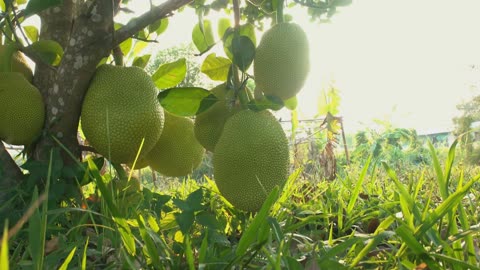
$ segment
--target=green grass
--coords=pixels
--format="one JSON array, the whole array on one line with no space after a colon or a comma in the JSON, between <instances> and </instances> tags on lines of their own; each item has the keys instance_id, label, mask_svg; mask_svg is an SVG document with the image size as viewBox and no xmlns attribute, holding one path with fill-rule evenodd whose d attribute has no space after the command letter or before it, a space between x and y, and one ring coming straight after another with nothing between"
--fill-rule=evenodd
<instances>
[{"instance_id":1,"label":"green grass","mask_svg":"<svg viewBox=\"0 0 480 270\"><path fill-rule=\"evenodd\" d=\"M213 181L207 177L199 181L192 179L170 183L169 189L155 190L152 184L135 194L126 194L115 190L109 182L117 179L109 173L101 174L95 162L89 160L85 167L94 181L83 188L85 194L94 194L90 201L81 199L64 202L60 209L44 204L34 211L25 226L8 241L4 239L0 251L0 264L3 270L8 263L11 269L306 269L411 269L426 265L431 269L480 269L479 241L480 237L479 174L477 169L455 162L455 143L444 158L439 158L434 147L429 147L432 163L429 167L413 167L402 170L394 169L387 163L371 159L360 166L354 165L346 169L344 175L331 182L310 178L299 169L294 171L282 191L273 190L258 214L239 212L220 195ZM55 166L49 166L49 179ZM32 204L38 198L38 194L32 197Z\"/></svg>"}]
</instances>

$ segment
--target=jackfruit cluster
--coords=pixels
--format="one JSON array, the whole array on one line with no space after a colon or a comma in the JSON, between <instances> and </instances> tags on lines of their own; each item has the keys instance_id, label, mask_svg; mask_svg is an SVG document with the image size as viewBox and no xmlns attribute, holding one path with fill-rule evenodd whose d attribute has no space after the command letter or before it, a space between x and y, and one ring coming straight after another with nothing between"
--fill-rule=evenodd
<instances>
[{"instance_id":1,"label":"jackfruit cluster","mask_svg":"<svg viewBox=\"0 0 480 270\"><path fill-rule=\"evenodd\" d=\"M82 105L81 120L82 129L88 142L99 153L110 161L128 165L137 169L149 166L161 173L168 176L184 176L190 174L201 162L204 151L203 147L195 140L193 130L193 121L187 118L175 116L164 111L157 98L158 91L150 77L143 69L136 67L129 67L102 65L97 70L89 86Z\"/></svg>"}]
</instances>

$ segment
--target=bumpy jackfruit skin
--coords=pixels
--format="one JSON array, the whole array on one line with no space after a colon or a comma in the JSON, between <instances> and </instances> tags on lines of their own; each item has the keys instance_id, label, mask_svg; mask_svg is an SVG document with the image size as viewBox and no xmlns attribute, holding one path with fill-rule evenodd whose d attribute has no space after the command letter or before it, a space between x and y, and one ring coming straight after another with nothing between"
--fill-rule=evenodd
<instances>
[{"instance_id":1,"label":"bumpy jackfruit skin","mask_svg":"<svg viewBox=\"0 0 480 270\"><path fill-rule=\"evenodd\" d=\"M212 89L211 91L219 100L206 111L198 115L195 120L194 131L195 137L206 150L213 152L215 146L222 133L225 123L228 118L239 110L239 109L229 105L225 99L226 92L228 91L226 88L226 84L221 84Z\"/></svg>"},{"instance_id":2,"label":"bumpy jackfruit skin","mask_svg":"<svg viewBox=\"0 0 480 270\"><path fill-rule=\"evenodd\" d=\"M244 110L235 114L227 120L222 134L214 150L213 158L214 178L221 194L233 205L239 209L252 212L258 211L268 195L276 185L282 187L288 176L289 154L288 142L282 127L271 113L267 111L257 112Z\"/></svg>"},{"instance_id":3,"label":"bumpy jackfruit skin","mask_svg":"<svg viewBox=\"0 0 480 270\"><path fill-rule=\"evenodd\" d=\"M176 116L165 111L165 125L161 136L154 148L147 154L146 159L151 168L164 175L178 177L187 175L200 165L205 151L204 149L195 138L193 128L194 128L194 124L192 120L188 118Z\"/></svg>"},{"instance_id":4,"label":"bumpy jackfruit skin","mask_svg":"<svg viewBox=\"0 0 480 270\"><path fill-rule=\"evenodd\" d=\"M101 154L113 162L130 164L134 161L143 139L145 139L140 156L145 156L153 147L160 137L163 128L164 118L164 113L156 97L157 91L153 82L145 71L137 67L126 67L106 65L102 65L97 70L90 84L83 102L81 116L82 129L88 142Z\"/></svg>"},{"instance_id":5,"label":"bumpy jackfruit skin","mask_svg":"<svg viewBox=\"0 0 480 270\"><path fill-rule=\"evenodd\" d=\"M4 72L0 74L0 139L7 143L15 145L29 145L40 135L45 119L45 106L39 90L27 81L23 74L16 72Z\"/></svg>"},{"instance_id":6,"label":"bumpy jackfruit skin","mask_svg":"<svg viewBox=\"0 0 480 270\"><path fill-rule=\"evenodd\" d=\"M11 65L11 72L18 72L24 75L27 80L27 81L32 82L33 78L33 73L31 68L26 59L24 54L19 51L17 51L12 54ZM5 45L0 45L0 58L5 52Z\"/></svg>"},{"instance_id":7,"label":"bumpy jackfruit skin","mask_svg":"<svg viewBox=\"0 0 480 270\"><path fill-rule=\"evenodd\" d=\"M306 34L299 25L292 23L278 23L265 32L256 50L254 61L254 74L256 87L263 91L264 94L278 97L284 100L288 99L296 95L302 88L307 77L310 68L309 57L309 44Z\"/></svg>"}]
</instances>

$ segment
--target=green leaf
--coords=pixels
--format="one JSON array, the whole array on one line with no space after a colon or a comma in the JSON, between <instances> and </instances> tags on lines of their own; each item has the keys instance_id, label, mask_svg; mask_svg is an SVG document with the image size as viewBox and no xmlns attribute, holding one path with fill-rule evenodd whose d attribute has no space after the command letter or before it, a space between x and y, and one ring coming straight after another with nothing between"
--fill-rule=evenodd
<instances>
[{"instance_id":1,"label":"green leaf","mask_svg":"<svg viewBox=\"0 0 480 270\"><path fill-rule=\"evenodd\" d=\"M220 230L222 226L221 225L218 221L214 213L204 211L203 212L199 212L196 216L196 220L198 223L199 224L206 227L210 229Z\"/></svg>"},{"instance_id":2,"label":"green leaf","mask_svg":"<svg viewBox=\"0 0 480 270\"><path fill-rule=\"evenodd\" d=\"M59 5L63 3L63 0L30 0L27 5L25 9L25 17L31 16L31 15L39 13L41 11L51 7Z\"/></svg>"},{"instance_id":3,"label":"green leaf","mask_svg":"<svg viewBox=\"0 0 480 270\"><path fill-rule=\"evenodd\" d=\"M136 57L133 61L132 64L132 66L136 66L142 68L143 70L147 64L151 56L150 54L146 54L146 55Z\"/></svg>"},{"instance_id":4,"label":"green leaf","mask_svg":"<svg viewBox=\"0 0 480 270\"><path fill-rule=\"evenodd\" d=\"M275 202L278 198L280 190L277 185L270 193L263 204L260 210L256 215L251 224L247 227L239 241L235 254L236 253L237 256L241 256L246 253L249 246L255 242L257 238L257 234L260 228L267 225L267 218L271 208Z\"/></svg>"},{"instance_id":5,"label":"green leaf","mask_svg":"<svg viewBox=\"0 0 480 270\"><path fill-rule=\"evenodd\" d=\"M239 30L238 36L241 36L248 37L255 47L256 47L256 42L255 27L251 24L240 25L238 32ZM230 59L233 59L232 43L234 36L234 30L230 27L226 32L223 37L224 46L224 50L227 55Z\"/></svg>"},{"instance_id":6,"label":"green leaf","mask_svg":"<svg viewBox=\"0 0 480 270\"><path fill-rule=\"evenodd\" d=\"M2 1L4 0L0 1L0 11L5 11L6 10L4 1Z\"/></svg>"},{"instance_id":7,"label":"green leaf","mask_svg":"<svg viewBox=\"0 0 480 270\"><path fill-rule=\"evenodd\" d=\"M4 228L3 232L2 241L0 249L0 269L5 270L9 270L9 256L8 237L8 220L5 220Z\"/></svg>"},{"instance_id":8,"label":"green leaf","mask_svg":"<svg viewBox=\"0 0 480 270\"><path fill-rule=\"evenodd\" d=\"M223 38L228 29L231 27L231 20L228 18L220 18L218 21L218 28L217 26L218 36L221 38Z\"/></svg>"},{"instance_id":9,"label":"green leaf","mask_svg":"<svg viewBox=\"0 0 480 270\"><path fill-rule=\"evenodd\" d=\"M165 90L159 93L158 98L163 108L169 112L181 116L193 116L198 114L206 110L218 100L218 98L207 90L202 88L196 87L187 87L183 88L173 88Z\"/></svg>"},{"instance_id":10,"label":"green leaf","mask_svg":"<svg viewBox=\"0 0 480 270\"><path fill-rule=\"evenodd\" d=\"M35 42L29 46L41 59L43 61L48 64L55 66L58 66L63 56L63 49L60 44L55 41L51 40L43 40Z\"/></svg>"},{"instance_id":11,"label":"green leaf","mask_svg":"<svg viewBox=\"0 0 480 270\"><path fill-rule=\"evenodd\" d=\"M189 208L193 211L197 211L201 210L205 208L203 204L202 206L203 194L203 189L200 188L190 194L189 195L186 200L186 202L189 206Z\"/></svg>"},{"instance_id":12,"label":"green leaf","mask_svg":"<svg viewBox=\"0 0 480 270\"><path fill-rule=\"evenodd\" d=\"M245 72L250 66L252 64L255 54L255 46L249 37L243 36L238 36L233 38L232 43L233 62L239 67L239 69Z\"/></svg>"},{"instance_id":13,"label":"green leaf","mask_svg":"<svg viewBox=\"0 0 480 270\"><path fill-rule=\"evenodd\" d=\"M69 254L65 260L60 267L59 270L67 270L68 268L68 266L72 259L75 253L77 247L74 247Z\"/></svg>"},{"instance_id":14,"label":"green leaf","mask_svg":"<svg viewBox=\"0 0 480 270\"><path fill-rule=\"evenodd\" d=\"M175 213L175 219L180 228L180 230L184 235L188 235L189 233L190 228L192 227L195 219L194 212L192 211L184 211L180 213Z\"/></svg>"},{"instance_id":15,"label":"green leaf","mask_svg":"<svg viewBox=\"0 0 480 270\"><path fill-rule=\"evenodd\" d=\"M34 42L38 41L39 32L37 28L38 27L32 26L24 26L23 28L26 35L32 42Z\"/></svg>"},{"instance_id":16,"label":"green leaf","mask_svg":"<svg viewBox=\"0 0 480 270\"><path fill-rule=\"evenodd\" d=\"M227 58L225 58L220 56L216 56L216 54L214 53L210 53L206 58L202 64L201 68L201 72L207 75L210 79L218 81L226 81L229 71L230 66L232 62Z\"/></svg>"},{"instance_id":17,"label":"green leaf","mask_svg":"<svg viewBox=\"0 0 480 270\"><path fill-rule=\"evenodd\" d=\"M132 47L133 42L132 38L128 38L119 45L121 51L124 56L128 55Z\"/></svg>"},{"instance_id":18,"label":"green leaf","mask_svg":"<svg viewBox=\"0 0 480 270\"><path fill-rule=\"evenodd\" d=\"M203 22L197 23L194 27L192 33L192 39L194 44L200 53L202 53L206 51L212 46L216 43L215 42L212 28L211 23L209 20L203 20Z\"/></svg>"},{"instance_id":19,"label":"green leaf","mask_svg":"<svg viewBox=\"0 0 480 270\"><path fill-rule=\"evenodd\" d=\"M297 108L298 102L297 97L295 96L286 100L284 100L285 107L290 110L295 110Z\"/></svg>"},{"instance_id":20,"label":"green leaf","mask_svg":"<svg viewBox=\"0 0 480 270\"><path fill-rule=\"evenodd\" d=\"M152 24L148 27L149 32L151 33L155 32L158 35L162 34L167 28L169 24L168 18L165 18L158 20Z\"/></svg>"},{"instance_id":21,"label":"green leaf","mask_svg":"<svg viewBox=\"0 0 480 270\"><path fill-rule=\"evenodd\" d=\"M186 58L180 58L179 60L161 65L152 76L152 79L157 87L158 89L163 89L176 86L178 84L185 78L187 69L186 64Z\"/></svg>"},{"instance_id":22,"label":"green leaf","mask_svg":"<svg viewBox=\"0 0 480 270\"><path fill-rule=\"evenodd\" d=\"M281 109L285 106L284 105L283 101L279 98L274 96L264 96L260 99L251 100L248 104L248 108L254 111L259 111L267 109L271 109L276 111Z\"/></svg>"}]
</instances>

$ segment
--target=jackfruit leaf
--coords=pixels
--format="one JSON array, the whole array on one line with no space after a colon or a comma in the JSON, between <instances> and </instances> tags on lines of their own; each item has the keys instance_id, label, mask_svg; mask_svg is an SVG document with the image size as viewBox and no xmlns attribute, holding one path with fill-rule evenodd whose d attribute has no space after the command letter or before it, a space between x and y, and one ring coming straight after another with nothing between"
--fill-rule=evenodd
<instances>
[{"instance_id":1,"label":"jackfruit leaf","mask_svg":"<svg viewBox=\"0 0 480 270\"><path fill-rule=\"evenodd\" d=\"M193 29L192 34L192 40L197 49L200 53L204 53L206 51L212 46L215 44L214 36L211 24L212 23L208 20L203 20L203 21L196 24Z\"/></svg>"},{"instance_id":2,"label":"jackfruit leaf","mask_svg":"<svg viewBox=\"0 0 480 270\"><path fill-rule=\"evenodd\" d=\"M120 44L119 46L124 56L127 55L130 51L132 47L132 38L129 38L127 39L121 43Z\"/></svg>"},{"instance_id":3,"label":"jackfruit leaf","mask_svg":"<svg viewBox=\"0 0 480 270\"><path fill-rule=\"evenodd\" d=\"M283 108L285 106L284 105L283 101L279 98L275 96L270 96L266 95L260 99L251 100L248 104L248 108L254 111L261 111L267 109L271 109L277 111Z\"/></svg>"},{"instance_id":4,"label":"jackfruit leaf","mask_svg":"<svg viewBox=\"0 0 480 270\"><path fill-rule=\"evenodd\" d=\"M26 3L28 1L26 0L15 0L16 4L18 5L22 5Z\"/></svg>"},{"instance_id":5,"label":"jackfruit leaf","mask_svg":"<svg viewBox=\"0 0 480 270\"><path fill-rule=\"evenodd\" d=\"M255 54L255 46L249 37L243 36L235 36L232 41L232 51L234 59L233 62L244 72L249 68L253 61Z\"/></svg>"},{"instance_id":6,"label":"jackfruit leaf","mask_svg":"<svg viewBox=\"0 0 480 270\"><path fill-rule=\"evenodd\" d=\"M158 20L152 24L148 27L149 32L151 33L155 32L158 35L162 34L167 28L169 24L169 22L168 18L164 18L159 20Z\"/></svg>"},{"instance_id":7,"label":"jackfruit leaf","mask_svg":"<svg viewBox=\"0 0 480 270\"><path fill-rule=\"evenodd\" d=\"M32 42L34 42L38 41L39 32L37 28L38 27L32 26L24 26L23 28L26 35Z\"/></svg>"},{"instance_id":8,"label":"jackfruit leaf","mask_svg":"<svg viewBox=\"0 0 480 270\"><path fill-rule=\"evenodd\" d=\"M24 12L24 16L27 17L31 16L31 15L39 13L41 11L51 7L59 5L63 3L63 0L30 0L27 5Z\"/></svg>"},{"instance_id":9,"label":"jackfruit leaf","mask_svg":"<svg viewBox=\"0 0 480 270\"><path fill-rule=\"evenodd\" d=\"M29 47L40 57L40 59L43 61L48 64L55 66L57 66L60 62L63 56L63 48L56 42L52 40L43 40L32 43Z\"/></svg>"},{"instance_id":10,"label":"jackfruit leaf","mask_svg":"<svg viewBox=\"0 0 480 270\"><path fill-rule=\"evenodd\" d=\"M152 79L157 87L160 89L164 89L176 86L178 84L185 78L187 69L186 64L186 58L180 58L179 60L169 63L164 64L159 67L152 76Z\"/></svg>"},{"instance_id":11,"label":"jackfruit leaf","mask_svg":"<svg viewBox=\"0 0 480 270\"><path fill-rule=\"evenodd\" d=\"M6 10L5 5L3 1L0 1L0 11L5 11Z\"/></svg>"},{"instance_id":12,"label":"jackfruit leaf","mask_svg":"<svg viewBox=\"0 0 480 270\"><path fill-rule=\"evenodd\" d=\"M218 33L218 36L223 39L224 36L226 32L231 26L231 22L229 18L220 18L218 21L218 25L217 29Z\"/></svg>"},{"instance_id":13,"label":"jackfruit leaf","mask_svg":"<svg viewBox=\"0 0 480 270\"><path fill-rule=\"evenodd\" d=\"M190 229L192 226L194 222L195 217L193 211L183 211L180 213L175 213L175 219L180 228L180 230L183 234L184 235L188 234Z\"/></svg>"},{"instance_id":14,"label":"jackfruit leaf","mask_svg":"<svg viewBox=\"0 0 480 270\"><path fill-rule=\"evenodd\" d=\"M201 72L207 75L210 79L218 81L226 81L231 63L231 61L227 58L222 57L220 56L216 56L216 54L214 53L210 53L206 58L202 64L201 68Z\"/></svg>"},{"instance_id":15,"label":"jackfruit leaf","mask_svg":"<svg viewBox=\"0 0 480 270\"><path fill-rule=\"evenodd\" d=\"M234 29L230 28L229 27L223 36L224 50L227 56L231 59L233 59L232 45L232 41L234 37ZM256 47L256 40L255 29L253 25L251 24L240 25L238 36L243 36L248 37L255 47Z\"/></svg>"},{"instance_id":16,"label":"jackfruit leaf","mask_svg":"<svg viewBox=\"0 0 480 270\"><path fill-rule=\"evenodd\" d=\"M202 88L196 87L187 87L183 88L173 88L162 91L159 93L158 98L160 103L164 109L173 114L181 116L193 116L198 114L206 110L216 102L218 101L218 98L207 90Z\"/></svg>"},{"instance_id":17,"label":"jackfruit leaf","mask_svg":"<svg viewBox=\"0 0 480 270\"><path fill-rule=\"evenodd\" d=\"M139 53L148 46L148 42L147 42L140 40L136 40L135 43L133 50L133 54L136 55L141 54Z\"/></svg>"},{"instance_id":18,"label":"jackfruit leaf","mask_svg":"<svg viewBox=\"0 0 480 270\"><path fill-rule=\"evenodd\" d=\"M146 54L146 55L136 57L133 61L132 64L132 66L136 66L142 68L143 70L147 64L151 56L150 54Z\"/></svg>"},{"instance_id":19,"label":"jackfruit leaf","mask_svg":"<svg viewBox=\"0 0 480 270\"><path fill-rule=\"evenodd\" d=\"M285 107L290 110L295 110L297 108L298 102L297 97L295 96L289 99L285 100L284 101Z\"/></svg>"}]
</instances>

